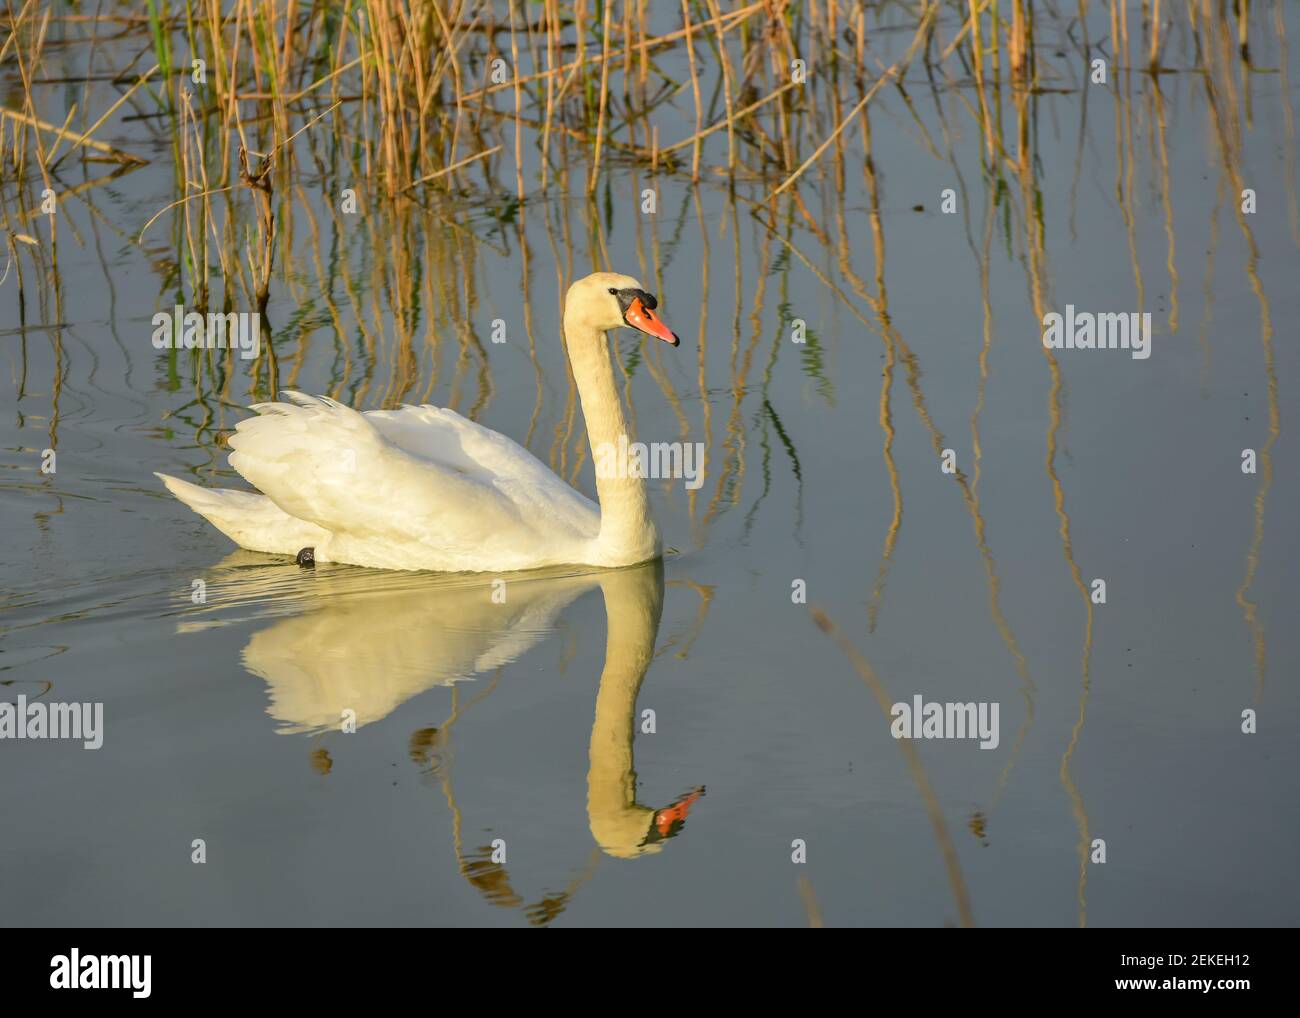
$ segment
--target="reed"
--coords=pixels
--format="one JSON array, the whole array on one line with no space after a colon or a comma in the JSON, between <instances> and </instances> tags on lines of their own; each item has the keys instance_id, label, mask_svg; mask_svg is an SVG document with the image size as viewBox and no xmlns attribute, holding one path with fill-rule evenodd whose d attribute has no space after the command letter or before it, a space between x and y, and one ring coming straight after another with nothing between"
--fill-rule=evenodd
<instances>
[{"instance_id":1,"label":"reed","mask_svg":"<svg viewBox=\"0 0 1300 1018\"><path fill-rule=\"evenodd\" d=\"M554 178L556 139L562 135L583 148L587 193L594 193L604 171L630 161L674 172L672 153L690 147L690 177L788 177L835 134L819 119L821 97L840 68L851 66L859 99L883 83L868 73L871 21L893 7L837 0L801 5L782 0L724 5L722 0L681 0L675 24L665 23L666 10L634 2L481 0L269 0L148 0L144 14L59 17L28 0L16 10L10 1L0 20L8 29L0 60L18 65L24 96L23 109L5 109L6 120L35 130L16 132L8 154L19 167L62 130L64 152L92 150L126 162L149 158L96 138L137 88L152 96L172 137L174 162L182 162L182 131L200 129L206 140L201 149L211 181L223 187L236 171L236 151L269 152L327 106L339 106L328 130L387 200L398 200L414 188L456 190L473 174L508 169L518 202L547 192ZM1007 66L1013 87L1037 86L1034 9L1023 0L1010 0L1010 17L1001 16L998 0L932 0L909 9L928 64L932 42L942 45L941 65L965 39L990 157L994 134L988 98ZM46 73L41 50L51 24L57 23L63 47L91 48L101 32L120 42L136 37L156 65L143 75L129 65L114 69L135 84L104 111L80 110L92 125L81 132L42 114L34 83ZM1143 0L1147 65L1157 68L1166 31L1182 19L1196 29L1197 9ZM692 130L654 137L654 108L688 89L695 122ZM196 59L205 67L190 111L180 118L176 84L193 76ZM1118 0L1110 0L1115 52L1127 53L1128 11ZM1238 4L1234 15L1210 8L1206 18L1232 18L1243 59L1247 53L1248 5ZM277 189L287 188L297 153L286 149L277 164ZM688 80L679 80L660 57L675 50L683 54ZM803 53L809 81L792 81L791 65ZM951 40L938 39L945 13L957 14ZM725 130L725 148L703 142Z\"/></svg>"},{"instance_id":2,"label":"reed","mask_svg":"<svg viewBox=\"0 0 1300 1018\"><path fill-rule=\"evenodd\" d=\"M464 209L502 226L519 222L524 207L578 191L590 201L605 193L612 175L632 170L640 187L678 174L697 187L754 185L768 207L787 200L807 220L803 195L832 174L831 190L843 193L852 126L882 97L914 89L913 59L920 55L933 88L956 86L983 139L984 171L1003 190L1007 168L1023 176L1031 155L1027 116L1017 116L1015 137L1002 137L1003 91L1009 89L1017 111L1042 82L1078 77L1075 55L1037 44L1036 8L1022 0L928 0L909 6L851 0L681 0L675 5L585 0L150 0L139 15L106 3L97 15L60 15L35 0L6 0L0 12L0 62L20 86L0 113L0 181L10 261L55 251L56 216L42 232L32 228L36 192L75 193L58 175L73 164L105 160L127 170L171 156L175 191L131 241L164 216L173 267L165 278L197 306L267 305L276 279L286 280L295 221L315 229L312 190L335 212L344 187L362 193L367 212L410 223L408 204L417 202L449 230L465 231ZM1106 0L1094 20L1110 20L1112 62L1127 61L1130 18L1142 20L1137 59L1153 71L1197 65L1229 44L1248 61L1249 5L1142 3L1140 14L1121 0ZM1246 90L1223 75L1218 108L1228 149L1241 147L1237 107ZM87 68L81 96L68 108L54 84L80 58ZM379 233L377 251L405 257L390 233ZM882 31L911 33L890 36L894 62L880 60ZM597 210L588 221L597 252L605 246ZM1059 34L1066 16L1037 11ZM126 116L150 129L123 131ZM807 78L792 74L799 59Z\"/></svg>"}]
</instances>

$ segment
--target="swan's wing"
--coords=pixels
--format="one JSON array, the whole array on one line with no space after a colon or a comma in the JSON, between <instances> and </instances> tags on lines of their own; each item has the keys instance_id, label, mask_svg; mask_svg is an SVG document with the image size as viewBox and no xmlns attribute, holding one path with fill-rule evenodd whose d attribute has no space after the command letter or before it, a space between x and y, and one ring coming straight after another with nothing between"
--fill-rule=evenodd
<instances>
[{"instance_id":1,"label":"swan's wing","mask_svg":"<svg viewBox=\"0 0 1300 1018\"><path fill-rule=\"evenodd\" d=\"M527 449L505 435L470 420L449 409L422 405L403 407L397 410L368 412L363 415L393 444L414 455L492 484L499 488L548 505L552 511L576 519L591 513L593 526L599 527L598 506L566 483Z\"/></svg>"},{"instance_id":2,"label":"swan's wing","mask_svg":"<svg viewBox=\"0 0 1300 1018\"><path fill-rule=\"evenodd\" d=\"M403 445L391 440L382 429L390 422L351 409L331 399L286 392L293 402L255 405L258 416L241 422L230 440L232 466L286 512L332 532L331 555L339 561L355 561L355 550L366 547L368 563L399 568L499 569L528 567L548 546L591 537L600 524L594 506L575 492L567 498L561 489L568 488L517 444L478 426L463 428L447 420L441 432L435 419L429 420L427 436L418 436L414 417L402 422ZM391 550L392 562L381 559Z\"/></svg>"}]
</instances>

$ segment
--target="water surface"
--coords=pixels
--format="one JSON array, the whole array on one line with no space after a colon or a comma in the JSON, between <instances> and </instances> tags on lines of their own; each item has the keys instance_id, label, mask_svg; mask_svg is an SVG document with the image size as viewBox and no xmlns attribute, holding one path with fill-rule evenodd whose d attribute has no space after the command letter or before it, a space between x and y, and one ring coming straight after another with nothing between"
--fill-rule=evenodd
<instances>
[{"instance_id":1,"label":"water surface","mask_svg":"<svg viewBox=\"0 0 1300 1018\"><path fill-rule=\"evenodd\" d=\"M517 207L508 148L477 188L393 208L370 196L356 218L337 212L347 163L323 175L304 157L295 191L281 196L280 259L267 310L275 362L154 351L150 317L184 298L173 221L138 230L175 195L167 135L150 121L123 122L111 136L152 161L61 204L57 261L21 250L25 275L1 283L0 695L104 703L105 745L0 741L5 924L860 925L1262 925L1295 923L1300 636L1294 624L1299 492L1292 411L1300 379L1293 116L1296 70L1282 46L1300 25L1292 8L1255 26L1254 68L1197 73L1185 48L1170 75L1120 74L1092 87L1065 25L1039 26L1065 77L1037 95L998 93L1008 159L987 161L973 83L961 74L932 90L921 64L870 104L871 161L860 123L771 205L783 171L701 181L610 155L595 202L586 201L581 148L572 173ZM364 410L422 401L450 407L519 440L590 496L593 469L559 334L560 296L570 280L602 265L640 277L684 342L676 351L625 332L614 337L637 438L706 444L705 484L652 481L651 501L669 551L661 567L519 576L495 604L491 577L315 568L241 551L160 488L153 470L239 488L223 439L275 387L327 393ZM866 682L809 610L818 607L869 665L889 700L986 701L1000 704L1001 742L921 741L919 782ZM1041 314L1068 304L1085 311L1152 312L1153 352L1043 351ZM686 90L655 111L663 144L689 136L695 114ZM659 830L655 813L704 788L682 823ZM833 129L824 93L816 131L799 141L805 159ZM103 174L103 166L64 164L66 186ZM7 215L19 214L18 183L5 178ZM911 35L875 40L890 61ZM1240 214L1241 188L1257 191L1258 212ZM658 213L641 214L644 188L657 189ZM1257 711L1258 734L1242 735L1242 711ZM338 731L342 709L356 711L356 733ZM956 191L958 213L941 212L943 189ZM706 143L725 162L726 131ZM49 86L50 120L67 105Z\"/></svg>"}]
</instances>

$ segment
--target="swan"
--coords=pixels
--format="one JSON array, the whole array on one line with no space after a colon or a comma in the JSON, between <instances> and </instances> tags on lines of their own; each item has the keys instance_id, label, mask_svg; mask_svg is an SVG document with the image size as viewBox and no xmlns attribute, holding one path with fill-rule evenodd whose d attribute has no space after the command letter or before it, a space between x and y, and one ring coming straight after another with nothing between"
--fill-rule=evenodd
<instances>
[{"instance_id":1,"label":"swan","mask_svg":"<svg viewBox=\"0 0 1300 1018\"><path fill-rule=\"evenodd\" d=\"M323 562L402 570L505 572L564 565L623 567L659 558L662 544L650 513L644 480L625 470L596 471L599 506L574 489L514 440L441 407L404 406L398 410L359 412L329 398L288 391L287 401L253 405L257 416L240 422L231 438L229 464L262 493L205 488L166 474L156 474L171 493L246 550L297 557L300 566ZM632 277L598 271L571 284L564 301L563 332L592 450L629 448L630 436L616 384L606 332L625 325L677 347L681 340L656 314L657 300Z\"/></svg>"}]
</instances>

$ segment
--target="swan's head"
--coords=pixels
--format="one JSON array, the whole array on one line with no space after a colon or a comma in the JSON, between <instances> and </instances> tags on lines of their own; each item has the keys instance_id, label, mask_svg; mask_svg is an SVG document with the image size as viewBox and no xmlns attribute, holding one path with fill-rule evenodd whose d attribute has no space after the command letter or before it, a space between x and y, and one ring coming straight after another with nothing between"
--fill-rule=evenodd
<instances>
[{"instance_id":1,"label":"swan's head","mask_svg":"<svg viewBox=\"0 0 1300 1018\"><path fill-rule=\"evenodd\" d=\"M657 299L645 290L635 278L615 273L597 272L577 281L570 287L566 297L565 320L576 325L583 325L603 332L627 326L677 347L681 339L656 315Z\"/></svg>"}]
</instances>

